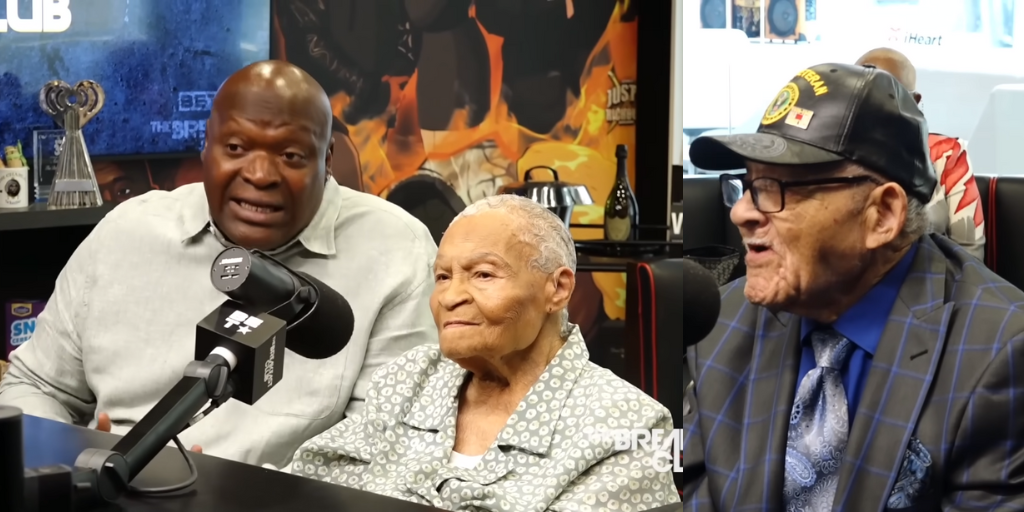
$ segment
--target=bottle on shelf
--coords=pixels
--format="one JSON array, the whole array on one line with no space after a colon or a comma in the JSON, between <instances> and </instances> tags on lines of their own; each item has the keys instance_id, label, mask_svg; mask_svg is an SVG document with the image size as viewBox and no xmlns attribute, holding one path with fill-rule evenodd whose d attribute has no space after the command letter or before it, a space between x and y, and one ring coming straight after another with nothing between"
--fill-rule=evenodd
<instances>
[{"instance_id":1,"label":"bottle on shelf","mask_svg":"<svg viewBox=\"0 0 1024 512\"><path fill-rule=\"evenodd\" d=\"M621 144L616 147L616 179L605 204L604 217L604 232L606 240L617 242L632 241L638 239L638 208L637 201L630 184L627 167L628 149L626 145Z\"/></svg>"}]
</instances>

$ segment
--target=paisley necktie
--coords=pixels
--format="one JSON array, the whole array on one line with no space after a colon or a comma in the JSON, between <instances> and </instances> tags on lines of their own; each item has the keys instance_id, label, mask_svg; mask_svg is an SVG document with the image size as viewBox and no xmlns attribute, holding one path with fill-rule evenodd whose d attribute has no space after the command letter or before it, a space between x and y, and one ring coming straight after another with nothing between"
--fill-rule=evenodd
<instances>
[{"instance_id":1,"label":"paisley necktie","mask_svg":"<svg viewBox=\"0 0 1024 512\"><path fill-rule=\"evenodd\" d=\"M799 386L791 413L786 451L784 500L787 511L815 512L831 510L838 479L838 469L843 457L848 437L849 415L847 399L840 372L855 348L849 340L834 330L829 328L812 331L811 340L817 366L805 375Z\"/></svg>"}]
</instances>

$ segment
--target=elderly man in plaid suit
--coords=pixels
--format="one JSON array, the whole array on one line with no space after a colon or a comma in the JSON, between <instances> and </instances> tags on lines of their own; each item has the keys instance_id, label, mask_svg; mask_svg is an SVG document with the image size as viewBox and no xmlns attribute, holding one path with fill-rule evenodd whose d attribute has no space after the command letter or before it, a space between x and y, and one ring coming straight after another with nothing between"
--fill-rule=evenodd
<instances>
[{"instance_id":1,"label":"elderly man in plaid suit","mask_svg":"<svg viewBox=\"0 0 1024 512\"><path fill-rule=\"evenodd\" d=\"M827 63L799 72L768 107L757 134L698 138L691 147L691 159L700 169L719 170L746 168L745 176L722 175L723 194L747 247L747 277L723 288L720 320L708 338L689 351L688 360L695 384L688 394L690 412L685 417L683 492L684 510L755 511L1020 510L1024 507L1024 295L948 238L929 234L925 208L937 186L927 147L928 128L912 96L892 75L871 67Z\"/></svg>"}]
</instances>

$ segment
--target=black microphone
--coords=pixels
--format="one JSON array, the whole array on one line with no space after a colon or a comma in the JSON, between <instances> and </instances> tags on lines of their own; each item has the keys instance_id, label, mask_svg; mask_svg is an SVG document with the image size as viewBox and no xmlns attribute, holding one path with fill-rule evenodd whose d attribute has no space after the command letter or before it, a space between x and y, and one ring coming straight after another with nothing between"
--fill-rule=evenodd
<instances>
[{"instance_id":1,"label":"black microphone","mask_svg":"<svg viewBox=\"0 0 1024 512\"><path fill-rule=\"evenodd\" d=\"M296 274L305 280L316 292L317 299L310 311L294 323L289 323L287 332L290 340L300 340L296 343L290 342L287 348L306 358L313 359L325 359L338 353L350 340L354 330L354 316L350 305L340 293L308 274L296 271Z\"/></svg>"},{"instance_id":2,"label":"black microphone","mask_svg":"<svg viewBox=\"0 0 1024 512\"><path fill-rule=\"evenodd\" d=\"M718 284L714 276L700 265L690 260L684 259L681 264L683 268L683 299L682 303L683 323L683 343L685 348L696 344L708 336L714 328L719 316L721 304L721 297Z\"/></svg>"},{"instance_id":3,"label":"black microphone","mask_svg":"<svg viewBox=\"0 0 1024 512\"><path fill-rule=\"evenodd\" d=\"M324 359L339 353L348 343L354 328L354 318L350 305L338 292L307 274L294 271L265 252L234 247L221 252L215 259L211 269L211 279L214 287L232 298L197 324L195 359L200 360L216 353L227 361L235 387L233 397L251 406L283 378L284 347L308 359Z\"/></svg>"},{"instance_id":4,"label":"black microphone","mask_svg":"<svg viewBox=\"0 0 1024 512\"><path fill-rule=\"evenodd\" d=\"M283 361L286 347L302 357L320 360L338 354L347 344L354 328L353 313L348 303L338 292L311 276L292 270L265 252L232 247L217 255L211 270L213 285L231 297L197 324L195 360L187 365L182 379L110 450L85 449L76 462L76 468L92 469L95 475L95 493L105 502L112 502L130 488L129 484L172 439L181 448L176 435L231 398L252 405L283 378ZM187 487L191 482L183 485L149 492L171 492ZM209 408L197 415L209 401Z\"/></svg>"},{"instance_id":5,"label":"black microphone","mask_svg":"<svg viewBox=\"0 0 1024 512\"><path fill-rule=\"evenodd\" d=\"M293 271L270 255L258 250L248 251L237 246L224 251L217 257L211 270L213 286L235 301L267 311L272 315L286 320L290 340L288 348L304 357L312 359L323 359L338 353L350 339L354 328L354 319L350 305L338 292L306 273Z\"/></svg>"}]
</instances>

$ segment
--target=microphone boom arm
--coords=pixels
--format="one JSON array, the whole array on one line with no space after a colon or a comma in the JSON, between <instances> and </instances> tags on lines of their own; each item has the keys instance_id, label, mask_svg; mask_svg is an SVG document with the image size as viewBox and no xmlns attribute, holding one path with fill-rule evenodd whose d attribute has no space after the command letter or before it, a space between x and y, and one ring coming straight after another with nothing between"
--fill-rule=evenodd
<instances>
[{"instance_id":1,"label":"microphone boom arm","mask_svg":"<svg viewBox=\"0 0 1024 512\"><path fill-rule=\"evenodd\" d=\"M111 504L129 489L129 485L159 452L178 435L210 400L216 407L231 398L234 388L229 375L232 368L230 361L218 353L213 353L203 361L192 361L186 366L183 377L111 450L87 449L81 453L75 463L77 469L94 470L97 484L92 486L94 497Z\"/></svg>"},{"instance_id":2,"label":"microphone boom arm","mask_svg":"<svg viewBox=\"0 0 1024 512\"><path fill-rule=\"evenodd\" d=\"M294 271L262 251L232 247L219 254L210 271L214 287L231 298L197 324L196 359L188 363L181 378L160 401L109 450L86 449L76 459L74 467L54 466L25 471L26 497L31 499L35 510L53 510L52 506L71 499L77 507L115 503L127 491L151 494L162 494L186 488L196 480L195 467L177 436L208 413L232 398L251 406L283 378L283 363L287 332L303 323L324 324L324 313L331 313L330 327L343 333L346 342L352 331L352 311L344 298L328 286L305 274ZM141 489L131 486L132 482L172 440L184 454L192 475L186 483L159 489ZM332 356L344 347L345 342L324 348L314 343L294 351L305 357L319 359ZM318 308L321 298L329 304ZM303 326L295 331L305 335ZM310 319L317 310L317 319Z\"/></svg>"}]
</instances>

